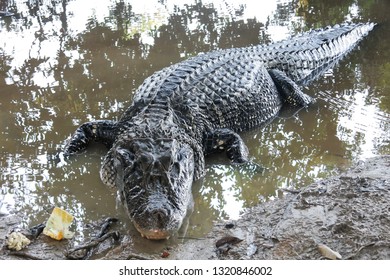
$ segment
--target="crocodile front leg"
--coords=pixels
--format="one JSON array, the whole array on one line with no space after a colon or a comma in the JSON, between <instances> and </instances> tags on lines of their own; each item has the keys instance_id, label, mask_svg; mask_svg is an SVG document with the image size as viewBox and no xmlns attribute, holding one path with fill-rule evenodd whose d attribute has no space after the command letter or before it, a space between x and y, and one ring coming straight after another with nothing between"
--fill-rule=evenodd
<instances>
[{"instance_id":1,"label":"crocodile front leg","mask_svg":"<svg viewBox=\"0 0 390 280\"><path fill-rule=\"evenodd\" d=\"M109 148L114 141L117 135L117 122L106 120L99 120L85 123L81 125L71 137L67 143L63 151L64 155L71 155L83 151L87 148L88 144L93 141L102 143Z\"/></svg>"},{"instance_id":2,"label":"crocodile front leg","mask_svg":"<svg viewBox=\"0 0 390 280\"><path fill-rule=\"evenodd\" d=\"M275 69L268 71L275 84L279 93L280 93L283 98L285 102L295 106L301 106L306 107L311 104L314 103L314 99L306 94L302 92L298 85L292 80L283 72Z\"/></svg>"},{"instance_id":3,"label":"crocodile front leg","mask_svg":"<svg viewBox=\"0 0 390 280\"><path fill-rule=\"evenodd\" d=\"M210 133L208 133L204 139L204 147L206 154L221 151L225 151L229 159L234 163L243 163L248 162L248 150L244 142L240 136L232 130L225 128L216 129Z\"/></svg>"}]
</instances>

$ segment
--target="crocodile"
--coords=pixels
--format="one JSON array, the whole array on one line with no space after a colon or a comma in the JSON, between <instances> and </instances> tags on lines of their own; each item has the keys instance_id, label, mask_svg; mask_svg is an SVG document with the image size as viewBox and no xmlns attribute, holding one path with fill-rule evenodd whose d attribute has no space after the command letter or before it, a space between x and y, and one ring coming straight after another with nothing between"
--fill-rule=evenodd
<instances>
[{"instance_id":1,"label":"crocodile","mask_svg":"<svg viewBox=\"0 0 390 280\"><path fill-rule=\"evenodd\" d=\"M320 77L356 46L359 41L373 29L374 23L346 23L329 27L308 31L294 37L270 44L220 50L200 54L156 72L145 80L136 91L131 104L118 121L106 120L97 120L82 124L66 142L61 153L67 157L85 150L91 142L102 142L108 149L100 171L101 180L108 186L116 187L132 222L141 235L149 239L167 239L179 230L192 202L192 183L205 175L205 157L211 153L224 151L233 164L242 164L250 162L247 147L238 133L266 124L276 117L284 104L299 107L307 107L315 100L301 91L301 87Z\"/></svg>"}]
</instances>

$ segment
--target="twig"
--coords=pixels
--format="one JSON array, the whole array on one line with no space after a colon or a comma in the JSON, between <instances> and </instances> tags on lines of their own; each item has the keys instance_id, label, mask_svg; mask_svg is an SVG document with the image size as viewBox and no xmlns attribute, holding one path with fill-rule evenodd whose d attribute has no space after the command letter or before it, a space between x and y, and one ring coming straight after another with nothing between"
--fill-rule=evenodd
<instances>
[{"instance_id":1,"label":"twig","mask_svg":"<svg viewBox=\"0 0 390 280\"><path fill-rule=\"evenodd\" d=\"M191 236L179 236L176 238L184 240L206 240L207 238L189 237Z\"/></svg>"},{"instance_id":2,"label":"twig","mask_svg":"<svg viewBox=\"0 0 390 280\"><path fill-rule=\"evenodd\" d=\"M357 255L358 255L359 252L368 247L375 246L387 246L385 245L389 246L389 244L385 242L381 241L377 241L379 242L374 242L366 244L367 245L362 245L357 251L345 258L346 259L351 259Z\"/></svg>"},{"instance_id":3,"label":"twig","mask_svg":"<svg viewBox=\"0 0 390 280\"><path fill-rule=\"evenodd\" d=\"M115 231L116 232L111 232L106 234L99 238L94 239L85 245L79 246L67 252L66 257L70 259L85 259L89 257L90 257L90 251L94 248L96 247L107 239L111 237L116 241L118 241L120 236L119 232ZM76 252L81 250L86 250L85 254L79 257L75 256L77 257L71 256Z\"/></svg>"},{"instance_id":4,"label":"twig","mask_svg":"<svg viewBox=\"0 0 390 280\"><path fill-rule=\"evenodd\" d=\"M45 260L43 259L38 257L22 251L10 251L8 254L15 256L24 258L34 260Z\"/></svg>"},{"instance_id":5,"label":"twig","mask_svg":"<svg viewBox=\"0 0 390 280\"><path fill-rule=\"evenodd\" d=\"M136 254L129 254L127 258L127 260L135 259L140 260L151 260L153 259L149 258Z\"/></svg>"},{"instance_id":6,"label":"twig","mask_svg":"<svg viewBox=\"0 0 390 280\"><path fill-rule=\"evenodd\" d=\"M107 233L109 229L112 224L118 221L118 219L116 218L106 218L102 224L101 227L101 229L98 235L97 234L97 238L101 238L103 236Z\"/></svg>"},{"instance_id":7,"label":"twig","mask_svg":"<svg viewBox=\"0 0 390 280\"><path fill-rule=\"evenodd\" d=\"M302 191L300 190L296 190L284 188L280 188L279 190L293 194L298 194Z\"/></svg>"}]
</instances>

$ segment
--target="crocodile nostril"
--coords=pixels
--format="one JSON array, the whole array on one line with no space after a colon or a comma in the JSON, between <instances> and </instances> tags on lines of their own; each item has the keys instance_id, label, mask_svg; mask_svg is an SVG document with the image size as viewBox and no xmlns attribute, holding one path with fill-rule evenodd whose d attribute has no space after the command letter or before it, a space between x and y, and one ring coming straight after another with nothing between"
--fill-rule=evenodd
<instances>
[{"instance_id":1,"label":"crocodile nostril","mask_svg":"<svg viewBox=\"0 0 390 280\"><path fill-rule=\"evenodd\" d=\"M164 227L167 221L167 211L164 209L154 209L151 213L151 214L155 221L157 226L161 228L165 228Z\"/></svg>"}]
</instances>

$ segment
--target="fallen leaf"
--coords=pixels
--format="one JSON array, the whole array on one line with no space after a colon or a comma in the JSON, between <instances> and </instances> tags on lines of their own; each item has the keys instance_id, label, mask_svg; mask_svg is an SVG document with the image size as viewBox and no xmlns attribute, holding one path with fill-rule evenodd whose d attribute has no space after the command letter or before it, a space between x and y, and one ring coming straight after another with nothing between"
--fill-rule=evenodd
<instances>
[{"instance_id":1,"label":"fallen leaf","mask_svg":"<svg viewBox=\"0 0 390 280\"><path fill-rule=\"evenodd\" d=\"M242 241L242 239L232 236L227 236L220 239L216 242L216 246L217 248L227 244L232 245L234 245Z\"/></svg>"}]
</instances>

